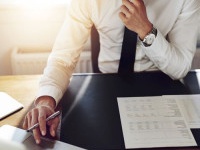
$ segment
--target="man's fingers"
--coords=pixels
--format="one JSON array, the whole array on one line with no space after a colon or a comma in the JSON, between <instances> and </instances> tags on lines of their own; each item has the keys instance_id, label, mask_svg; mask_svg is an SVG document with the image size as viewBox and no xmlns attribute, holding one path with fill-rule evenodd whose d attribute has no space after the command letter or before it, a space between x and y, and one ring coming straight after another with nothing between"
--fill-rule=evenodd
<instances>
[{"instance_id":1,"label":"man's fingers","mask_svg":"<svg viewBox=\"0 0 200 150\"><path fill-rule=\"evenodd\" d=\"M130 0L122 0L123 4L129 11L129 12L134 13L136 9L137 10L142 8L140 7L144 7L144 3L143 0L134 0L128 1Z\"/></svg>"},{"instance_id":2,"label":"man's fingers","mask_svg":"<svg viewBox=\"0 0 200 150\"><path fill-rule=\"evenodd\" d=\"M123 5L131 5L132 4L132 0L122 0Z\"/></svg>"},{"instance_id":3,"label":"man's fingers","mask_svg":"<svg viewBox=\"0 0 200 150\"><path fill-rule=\"evenodd\" d=\"M23 128L27 129L31 127L37 123L38 123L38 116L39 114L38 109L32 109L26 116L23 124ZM36 142L38 145L41 141L40 136L41 136L39 128L37 128L33 130L33 135Z\"/></svg>"},{"instance_id":4,"label":"man's fingers","mask_svg":"<svg viewBox=\"0 0 200 150\"><path fill-rule=\"evenodd\" d=\"M140 8L142 6L144 6L144 4L143 0L131 0L132 4L134 4L135 7Z\"/></svg>"},{"instance_id":5,"label":"man's fingers","mask_svg":"<svg viewBox=\"0 0 200 150\"><path fill-rule=\"evenodd\" d=\"M47 114L42 111L39 115L38 117L39 125L40 130L42 135L45 136L46 134L46 118L47 116L45 115Z\"/></svg>"},{"instance_id":6,"label":"man's fingers","mask_svg":"<svg viewBox=\"0 0 200 150\"><path fill-rule=\"evenodd\" d=\"M41 137L40 133L39 128L37 128L33 130L33 132L34 138L37 144L40 144L41 140L40 135Z\"/></svg>"},{"instance_id":7,"label":"man's fingers","mask_svg":"<svg viewBox=\"0 0 200 150\"><path fill-rule=\"evenodd\" d=\"M28 128L29 128L35 123L31 123L33 122L32 119L32 112L30 112L30 114L29 112L27 116Z\"/></svg>"},{"instance_id":8,"label":"man's fingers","mask_svg":"<svg viewBox=\"0 0 200 150\"><path fill-rule=\"evenodd\" d=\"M123 0L123 4L121 8L124 7L125 7L128 13L134 13L134 12L136 8L134 4L128 0ZM122 10L121 9L121 11L122 11Z\"/></svg>"},{"instance_id":9,"label":"man's fingers","mask_svg":"<svg viewBox=\"0 0 200 150\"><path fill-rule=\"evenodd\" d=\"M23 125L23 128L26 129L30 128L37 123L39 123L39 127L38 127L35 129L33 129L33 135L36 142L37 143L39 144L41 141L41 135L45 136L47 131L46 126L46 118L51 115L54 111L54 99L52 103L52 97L51 100L46 99L43 101L38 102L36 107L29 111L25 117ZM56 127L55 125L54 129Z\"/></svg>"},{"instance_id":10,"label":"man's fingers","mask_svg":"<svg viewBox=\"0 0 200 150\"><path fill-rule=\"evenodd\" d=\"M130 11L128 9L125 5L122 5L120 9L121 12L119 12L124 14L124 17L129 18L131 15Z\"/></svg>"},{"instance_id":11,"label":"man's fingers","mask_svg":"<svg viewBox=\"0 0 200 150\"><path fill-rule=\"evenodd\" d=\"M26 129L28 128L28 121L27 116L25 116L23 124L23 128Z\"/></svg>"},{"instance_id":12,"label":"man's fingers","mask_svg":"<svg viewBox=\"0 0 200 150\"><path fill-rule=\"evenodd\" d=\"M52 120L48 121L48 125L50 126L50 132L51 136L55 137L57 128L58 128L60 121L60 117L57 117Z\"/></svg>"},{"instance_id":13,"label":"man's fingers","mask_svg":"<svg viewBox=\"0 0 200 150\"><path fill-rule=\"evenodd\" d=\"M32 120L35 120L32 115L34 114L32 111L28 113L25 117L23 124L23 128L26 129L27 129L34 125L34 121Z\"/></svg>"}]
</instances>

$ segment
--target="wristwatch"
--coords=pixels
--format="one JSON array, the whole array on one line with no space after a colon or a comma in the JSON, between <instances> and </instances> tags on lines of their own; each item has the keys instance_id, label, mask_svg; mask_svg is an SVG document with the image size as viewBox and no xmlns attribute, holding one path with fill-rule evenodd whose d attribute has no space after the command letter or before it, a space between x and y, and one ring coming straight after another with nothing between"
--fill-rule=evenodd
<instances>
[{"instance_id":1,"label":"wristwatch","mask_svg":"<svg viewBox=\"0 0 200 150\"><path fill-rule=\"evenodd\" d=\"M142 42L145 47L147 47L152 45L157 35L157 29L153 26L152 30L145 36L143 41Z\"/></svg>"}]
</instances>

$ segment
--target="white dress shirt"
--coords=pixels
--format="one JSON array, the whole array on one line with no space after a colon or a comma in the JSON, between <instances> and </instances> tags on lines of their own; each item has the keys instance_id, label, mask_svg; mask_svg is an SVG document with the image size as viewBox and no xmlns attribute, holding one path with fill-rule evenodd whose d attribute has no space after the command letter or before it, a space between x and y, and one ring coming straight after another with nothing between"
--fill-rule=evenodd
<instances>
[{"instance_id":1,"label":"white dress shirt","mask_svg":"<svg viewBox=\"0 0 200 150\"><path fill-rule=\"evenodd\" d=\"M70 79L81 52L90 34L90 31L93 24L96 26L100 36L100 52L98 61L100 71L104 73L110 73L117 72L118 68L124 31L124 25L119 17L120 7L122 4L122 0L71 0L66 17L65 23L59 33L51 54L48 60L48 63L40 82L38 97L45 95L48 95L52 97L58 102L63 95L70 81ZM134 69L138 72L145 71L160 70L168 75L173 79L179 79L183 77L187 74L191 67L192 60L195 53L196 47L199 14L200 0L144 0L147 11L148 18L158 30L157 37L151 46L147 47L143 46L140 40L138 38L135 62Z\"/></svg>"}]
</instances>

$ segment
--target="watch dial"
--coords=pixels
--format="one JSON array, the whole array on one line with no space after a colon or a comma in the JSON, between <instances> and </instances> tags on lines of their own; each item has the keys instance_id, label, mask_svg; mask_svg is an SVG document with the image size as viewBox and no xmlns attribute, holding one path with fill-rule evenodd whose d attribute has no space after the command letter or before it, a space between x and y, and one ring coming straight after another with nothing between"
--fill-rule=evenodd
<instances>
[{"instance_id":1,"label":"watch dial","mask_svg":"<svg viewBox=\"0 0 200 150\"><path fill-rule=\"evenodd\" d=\"M153 34L149 34L151 35L148 35L146 43L148 44L152 44L155 38L155 35Z\"/></svg>"}]
</instances>

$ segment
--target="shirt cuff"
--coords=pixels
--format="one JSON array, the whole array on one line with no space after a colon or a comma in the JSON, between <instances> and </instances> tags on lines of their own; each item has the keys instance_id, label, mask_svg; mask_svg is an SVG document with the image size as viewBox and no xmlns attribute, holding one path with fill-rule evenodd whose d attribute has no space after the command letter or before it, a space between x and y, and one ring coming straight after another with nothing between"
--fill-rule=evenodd
<instances>
[{"instance_id":1,"label":"shirt cuff","mask_svg":"<svg viewBox=\"0 0 200 150\"><path fill-rule=\"evenodd\" d=\"M49 96L53 98L54 98L56 105L57 106L59 102L62 97L63 94L62 91L57 88L53 86L43 86L42 88L41 86L38 92L34 103L36 103L37 99L42 96Z\"/></svg>"}]
</instances>

